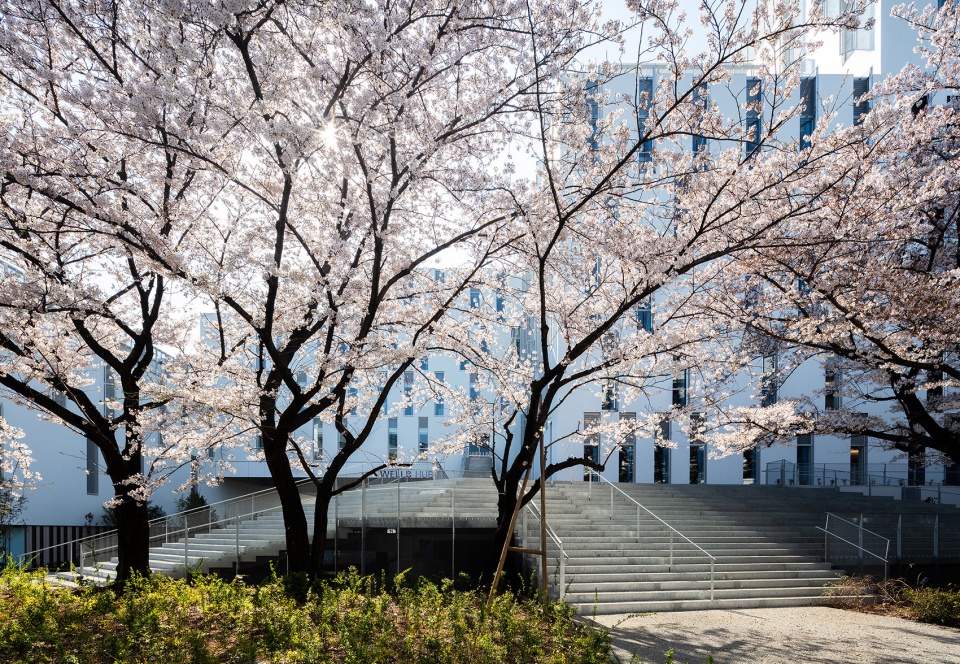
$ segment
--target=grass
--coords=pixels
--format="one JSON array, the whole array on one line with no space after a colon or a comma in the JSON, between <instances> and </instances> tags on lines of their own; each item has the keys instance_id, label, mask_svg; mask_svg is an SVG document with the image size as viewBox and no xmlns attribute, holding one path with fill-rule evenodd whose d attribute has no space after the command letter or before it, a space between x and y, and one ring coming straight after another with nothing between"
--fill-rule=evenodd
<instances>
[{"instance_id":1,"label":"grass","mask_svg":"<svg viewBox=\"0 0 960 664\"><path fill-rule=\"evenodd\" d=\"M914 586L901 579L881 581L866 577L843 577L829 588L825 595L833 606L866 612L897 616L921 622L953 627L960 627L960 591L955 587L938 588ZM863 598L868 595L873 595L876 599L868 601Z\"/></svg>"},{"instance_id":2,"label":"grass","mask_svg":"<svg viewBox=\"0 0 960 664\"><path fill-rule=\"evenodd\" d=\"M425 581L408 584L402 575L390 583L352 572L310 587L301 579L284 580L275 578L259 586L228 583L214 576L196 576L189 582L158 576L135 580L121 597L107 589L89 588L69 590L44 585L42 572L26 572L9 565L0 575L0 662L95 664L120 662L235 663L417 662L456 663L540 662L589 664L612 661L609 631L580 625L573 620L573 610L563 603L550 603L544 616L540 603L506 594L499 596L488 611L484 594L455 591L448 580L438 585Z\"/></svg>"}]
</instances>

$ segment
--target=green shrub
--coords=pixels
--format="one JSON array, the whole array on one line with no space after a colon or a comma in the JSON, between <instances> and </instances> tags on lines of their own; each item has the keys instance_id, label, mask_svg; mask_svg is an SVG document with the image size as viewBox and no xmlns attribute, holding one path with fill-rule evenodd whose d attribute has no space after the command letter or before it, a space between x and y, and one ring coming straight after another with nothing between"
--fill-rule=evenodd
<instances>
[{"instance_id":1,"label":"green shrub","mask_svg":"<svg viewBox=\"0 0 960 664\"><path fill-rule=\"evenodd\" d=\"M908 612L918 621L949 626L960 626L960 593L955 589L920 588L916 589L906 588L902 592Z\"/></svg>"},{"instance_id":2,"label":"green shrub","mask_svg":"<svg viewBox=\"0 0 960 664\"><path fill-rule=\"evenodd\" d=\"M43 572L28 573L12 566L0 573L0 662L74 662L78 664L167 661L189 664L273 662L310 663L422 662L451 663L549 662L558 664L608 662L611 656L609 633L575 624L571 607L552 603L544 616L540 604L501 594L489 610L481 593L456 591L450 581L435 584L422 580L409 584L401 574L391 583L349 572L328 583L309 584L299 577L284 581L275 577L259 587L225 582L216 577L197 575L190 583L158 576L133 580L122 597L100 588L62 589L43 584Z\"/></svg>"}]
</instances>

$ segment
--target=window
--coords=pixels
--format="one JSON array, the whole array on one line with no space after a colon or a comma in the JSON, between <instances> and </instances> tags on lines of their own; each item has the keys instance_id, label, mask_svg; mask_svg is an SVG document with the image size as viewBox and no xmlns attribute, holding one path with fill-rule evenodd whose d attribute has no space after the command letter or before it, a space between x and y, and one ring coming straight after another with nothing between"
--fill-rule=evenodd
<instances>
[{"instance_id":1,"label":"window","mask_svg":"<svg viewBox=\"0 0 960 664\"><path fill-rule=\"evenodd\" d=\"M637 309L636 313L637 317L637 330L652 333L652 326L653 322L652 317L652 299L649 297L637 305Z\"/></svg>"},{"instance_id":2,"label":"window","mask_svg":"<svg viewBox=\"0 0 960 664\"><path fill-rule=\"evenodd\" d=\"M103 412L105 417L110 418L115 417L115 410L107 404L116 400L117 396L117 392L113 373L109 367L104 367L104 388L103 393L104 397Z\"/></svg>"},{"instance_id":3,"label":"window","mask_svg":"<svg viewBox=\"0 0 960 664\"><path fill-rule=\"evenodd\" d=\"M745 157L749 158L760 149L762 130L762 80L754 77L748 77L746 81L746 100L747 106L745 131L746 148Z\"/></svg>"},{"instance_id":4,"label":"window","mask_svg":"<svg viewBox=\"0 0 960 664\"><path fill-rule=\"evenodd\" d=\"M466 371L467 367L468 367L469 361L463 358L460 362L459 367L460 371Z\"/></svg>"},{"instance_id":5,"label":"window","mask_svg":"<svg viewBox=\"0 0 960 664\"><path fill-rule=\"evenodd\" d=\"M99 450L93 440L86 438L86 493L89 495L98 495L99 491Z\"/></svg>"},{"instance_id":6,"label":"window","mask_svg":"<svg viewBox=\"0 0 960 664\"><path fill-rule=\"evenodd\" d=\"M342 451L346 445L346 439L343 433L338 432L338 451Z\"/></svg>"},{"instance_id":7,"label":"window","mask_svg":"<svg viewBox=\"0 0 960 664\"><path fill-rule=\"evenodd\" d=\"M412 403L412 399L414 375L413 371L404 371L404 398L405 406L403 416L413 416L414 411L414 407Z\"/></svg>"},{"instance_id":8,"label":"window","mask_svg":"<svg viewBox=\"0 0 960 664\"><path fill-rule=\"evenodd\" d=\"M753 484L758 482L760 465L759 460L759 451L756 447L743 451L742 468L742 480L743 484Z\"/></svg>"},{"instance_id":9,"label":"window","mask_svg":"<svg viewBox=\"0 0 960 664\"><path fill-rule=\"evenodd\" d=\"M424 371L430 370L429 369L429 358L430 357L426 356L421 359L420 365L420 369Z\"/></svg>"},{"instance_id":10,"label":"window","mask_svg":"<svg viewBox=\"0 0 960 664\"><path fill-rule=\"evenodd\" d=\"M654 460L654 482L660 484L670 484L670 464L671 448L666 446L672 438L671 423L668 413L661 413L659 422L655 433Z\"/></svg>"},{"instance_id":11,"label":"window","mask_svg":"<svg viewBox=\"0 0 960 664\"><path fill-rule=\"evenodd\" d=\"M599 463L599 450L600 436L598 432L588 433L584 440L584 447L583 458L588 461L595 463ZM584 432L600 427L600 413L596 412L586 412L584 415ZM590 468L584 465L584 481L594 481L594 471Z\"/></svg>"},{"instance_id":12,"label":"window","mask_svg":"<svg viewBox=\"0 0 960 664\"><path fill-rule=\"evenodd\" d=\"M596 151L599 146L599 120L600 114L599 103L595 97L598 92L598 85L596 81L589 81L586 86L588 113L589 111L589 122L591 130L591 134L588 142L592 151Z\"/></svg>"},{"instance_id":13,"label":"window","mask_svg":"<svg viewBox=\"0 0 960 664\"><path fill-rule=\"evenodd\" d=\"M496 312L503 312L505 304L505 298L501 292L497 292L496 296L496 300L495 304Z\"/></svg>"},{"instance_id":14,"label":"window","mask_svg":"<svg viewBox=\"0 0 960 664\"><path fill-rule=\"evenodd\" d=\"M830 411L836 411L841 409L842 405L842 399L840 393L840 384L842 380L842 374L836 362L831 360L825 364L825 383L824 387L825 403L825 410Z\"/></svg>"},{"instance_id":15,"label":"window","mask_svg":"<svg viewBox=\"0 0 960 664\"><path fill-rule=\"evenodd\" d=\"M873 50L874 46L874 30L872 27L868 29L861 27L854 30L847 30L845 29L841 31L841 54L845 60L851 56L854 51ZM860 17L860 22L861 26L874 18L874 5L871 3ZM853 7L853 0L841 0L841 6L844 11L850 11Z\"/></svg>"},{"instance_id":16,"label":"window","mask_svg":"<svg viewBox=\"0 0 960 664\"><path fill-rule=\"evenodd\" d=\"M390 461L396 461L398 454L398 418L388 418L388 457Z\"/></svg>"},{"instance_id":17,"label":"window","mask_svg":"<svg viewBox=\"0 0 960 664\"><path fill-rule=\"evenodd\" d=\"M850 484L866 484L868 479L867 474L867 447L868 439L866 435L859 434L855 434L850 436Z\"/></svg>"},{"instance_id":18,"label":"window","mask_svg":"<svg viewBox=\"0 0 960 664\"><path fill-rule=\"evenodd\" d=\"M618 411L617 384L612 380L606 380L603 384L603 391L601 405L601 411Z\"/></svg>"},{"instance_id":19,"label":"window","mask_svg":"<svg viewBox=\"0 0 960 664\"><path fill-rule=\"evenodd\" d=\"M816 88L817 79L813 77L801 79L800 88L800 102L803 106L799 118L800 122L799 141L799 146L801 150L809 148L811 144L810 137L814 132L816 125L817 99Z\"/></svg>"},{"instance_id":20,"label":"window","mask_svg":"<svg viewBox=\"0 0 960 664\"><path fill-rule=\"evenodd\" d=\"M641 137L647 132L646 123L649 117L653 101L653 78L640 78L637 82L637 100L636 98L638 131ZM638 155L638 161L641 166L652 161L652 141L646 140L640 144Z\"/></svg>"},{"instance_id":21,"label":"window","mask_svg":"<svg viewBox=\"0 0 960 664\"><path fill-rule=\"evenodd\" d=\"M323 425L320 418L314 418L312 423L313 429L313 457L315 460L323 458Z\"/></svg>"},{"instance_id":22,"label":"window","mask_svg":"<svg viewBox=\"0 0 960 664\"><path fill-rule=\"evenodd\" d=\"M626 435L621 443L619 453L619 482L635 482L635 459L636 437L632 429ZM636 413L630 412L620 413L620 418L621 422L627 421L631 427L635 424L636 418Z\"/></svg>"},{"instance_id":23,"label":"window","mask_svg":"<svg viewBox=\"0 0 960 664\"><path fill-rule=\"evenodd\" d=\"M481 294L479 288L471 287L469 290L469 296L470 308L479 308L481 305Z\"/></svg>"},{"instance_id":24,"label":"window","mask_svg":"<svg viewBox=\"0 0 960 664\"><path fill-rule=\"evenodd\" d=\"M435 400L434 407L434 416L445 416L445 404L443 394L439 390L442 390L445 376L444 372L438 370L435 374L436 381L439 385L438 388L438 393Z\"/></svg>"},{"instance_id":25,"label":"window","mask_svg":"<svg viewBox=\"0 0 960 664\"><path fill-rule=\"evenodd\" d=\"M870 78L854 78L853 83L853 121L854 125L858 125L862 123L864 117L871 109L869 100L864 98L870 90Z\"/></svg>"},{"instance_id":26,"label":"window","mask_svg":"<svg viewBox=\"0 0 960 664\"><path fill-rule=\"evenodd\" d=\"M700 85L694 92L694 100L695 106L705 114L709 103L709 94L706 85ZM692 151L695 156L709 151L709 141L707 137L700 134L694 134L692 137Z\"/></svg>"},{"instance_id":27,"label":"window","mask_svg":"<svg viewBox=\"0 0 960 664\"><path fill-rule=\"evenodd\" d=\"M690 484L696 484L705 483L706 479L706 444L703 436L705 431L706 421L706 415L702 412L696 412L691 414L690 424L691 428L690 433L690 469L689 480Z\"/></svg>"},{"instance_id":28,"label":"window","mask_svg":"<svg viewBox=\"0 0 960 664\"><path fill-rule=\"evenodd\" d=\"M352 404L348 413L352 416L356 416L357 412L356 406L358 401L358 388L352 387L348 389L348 401Z\"/></svg>"},{"instance_id":29,"label":"window","mask_svg":"<svg viewBox=\"0 0 960 664\"><path fill-rule=\"evenodd\" d=\"M474 402L478 400L478 374L472 372L469 376L469 397L471 402Z\"/></svg>"},{"instance_id":30,"label":"window","mask_svg":"<svg viewBox=\"0 0 960 664\"><path fill-rule=\"evenodd\" d=\"M765 407L772 406L778 402L778 355L767 355L762 358L762 368L760 394L760 406Z\"/></svg>"},{"instance_id":31,"label":"window","mask_svg":"<svg viewBox=\"0 0 960 664\"><path fill-rule=\"evenodd\" d=\"M797 466L798 484L802 486L806 486L814 484L813 477L813 434L802 434L797 436Z\"/></svg>"},{"instance_id":32,"label":"window","mask_svg":"<svg viewBox=\"0 0 960 664\"><path fill-rule=\"evenodd\" d=\"M673 377L672 390L672 405L682 408L686 406L688 401L687 392L689 374L689 370L686 369Z\"/></svg>"},{"instance_id":33,"label":"window","mask_svg":"<svg viewBox=\"0 0 960 664\"><path fill-rule=\"evenodd\" d=\"M420 453L424 453L427 452L429 445L429 421L428 417L421 417L418 418L418 448Z\"/></svg>"}]
</instances>

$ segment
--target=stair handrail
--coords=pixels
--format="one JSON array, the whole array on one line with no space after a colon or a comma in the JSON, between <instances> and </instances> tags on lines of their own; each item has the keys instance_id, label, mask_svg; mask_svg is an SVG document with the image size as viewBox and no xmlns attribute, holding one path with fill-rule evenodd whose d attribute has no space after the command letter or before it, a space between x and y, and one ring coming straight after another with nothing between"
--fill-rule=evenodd
<instances>
[{"instance_id":1,"label":"stair handrail","mask_svg":"<svg viewBox=\"0 0 960 664\"><path fill-rule=\"evenodd\" d=\"M564 549L563 543L561 539L548 522L543 519L539 510L531 500L525 507L529 510L537 517L538 521L543 521L544 528L549 537L555 542L560 552L558 568L558 600L563 601L565 597L566 584L565 577L565 563L569 556ZM526 528L525 523L523 527L524 531L523 535L526 536ZM546 575L546 569L541 572Z\"/></svg>"},{"instance_id":2,"label":"stair handrail","mask_svg":"<svg viewBox=\"0 0 960 664\"><path fill-rule=\"evenodd\" d=\"M148 529L158 528L172 522L178 523L188 515L207 510L221 509L240 502L254 499L259 496L277 492L275 486L217 502L148 520ZM67 547L73 564L73 547L78 547L81 553L81 567L83 556L83 545L98 540L106 539L116 536L118 531L113 529L23 553L18 555L18 565L23 566L26 560L34 558L46 551ZM246 515L235 515L230 519L276 510L277 506L261 510L257 510ZM299 491L302 487L314 483L310 478L297 481L295 485ZM100 551L109 551L116 549L118 545L103 547ZM149 541L155 540L165 535L154 535L149 537ZM216 520L216 524L228 519L224 518Z\"/></svg>"},{"instance_id":3,"label":"stair handrail","mask_svg":"<svg viewBox=\"0 0 960 664\"><path fill-rule=\"evenodd\" d=\"M670 532L670 559L669 568L672 572L674 553L674 534L678 535L710 559L710 599L714 600L714 570L716 558L708 552L632 497L592 468L586 469L611 487L610 498L610 518L613 519L613 503L614 489L628 500L637 506L637 517L636 542L640 542L640 513L641 509L665 526Z\"/></svg>"},{"instance_id":4,"label":"stair handrail","mask_svg":"<svg viewBox=\"0 0 960 664\"><path fill-rule=\"evenodd\" d=\"M843 518L830 512L827 512L825 526L823 527L816 526L816 528L824 533L824 561L828 562L829 549L828 546L828 537L834 537L839 540L854 547L860 551L861 565L862 563L862 554L865 553L883 562L884 566L884 581L887 580L889 561L889 552L891 540L873 531L863 528L861 515L861 522L857 523ZM830 517L848 524L857 527L860 535L860 544L852 542L829 530ZM880 556L863 546L863 533L868 533L882 540L886 543L884 556Z\"/></svg>"}]
</instances>

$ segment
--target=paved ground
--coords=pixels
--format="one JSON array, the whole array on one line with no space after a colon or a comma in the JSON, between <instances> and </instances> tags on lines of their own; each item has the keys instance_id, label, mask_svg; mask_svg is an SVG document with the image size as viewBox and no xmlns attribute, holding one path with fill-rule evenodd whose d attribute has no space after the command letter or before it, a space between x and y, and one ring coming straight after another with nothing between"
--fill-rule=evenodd
<instances>
[{"instance_id":1,"label":"paved ground","mask_svg":"<svg viewBox=\"0 0 960 664\"><path fill-rule=\"evenodd\" d=\"M711 654L717 664L748 663L776 664L781 663L960 664L960 630L916 623L906 620L823 607L785 608L678 612L634 616L597 616L596 621L613 629L612 636L619 657L626 664L635 652L640 663L663 664L665 652L672 646L676 663L704 664Z\"/></svg>"}]
</instances>

